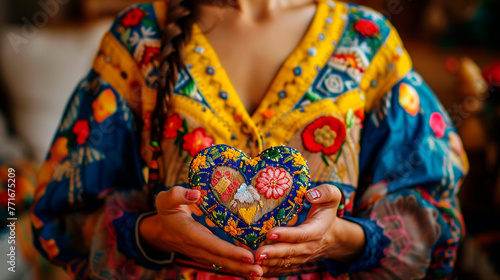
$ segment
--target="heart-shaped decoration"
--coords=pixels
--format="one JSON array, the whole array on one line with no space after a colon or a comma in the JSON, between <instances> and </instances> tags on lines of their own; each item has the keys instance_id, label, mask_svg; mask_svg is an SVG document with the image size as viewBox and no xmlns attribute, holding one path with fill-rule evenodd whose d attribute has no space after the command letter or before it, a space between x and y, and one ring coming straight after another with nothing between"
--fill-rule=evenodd
<instances>
[{"instance_id":1,"label":"heart-shaped decoration","mask_svg":"<svg viewBox=\"0 0 500 280\"><path fill-rule=\"evenodd\" d=\"M284 146L273 147L266 150L253 159L249 158L242 152L234 148L224 145L216 145L203 150L194 157L191 163L189 173L189 181L191 188L203 191L198 203L199 207L211 221L228 234L250 248L255 250L265 238L267 231L276 226L285 226L295 216L302 205L304 196L310 181L309 169L305 160L297 150Z\"/></svg>"}]
</instances>

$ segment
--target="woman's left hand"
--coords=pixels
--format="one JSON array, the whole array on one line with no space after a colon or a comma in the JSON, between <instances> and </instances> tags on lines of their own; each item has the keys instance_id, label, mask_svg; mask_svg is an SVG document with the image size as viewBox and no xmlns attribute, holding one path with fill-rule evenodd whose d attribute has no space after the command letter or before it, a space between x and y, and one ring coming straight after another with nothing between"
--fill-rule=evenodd
<instances>
[{"instance_id":1,"label":"woman's left hand","mask_svg":"<svg viewBox=\"0 0 500 280\"><path fill-rule=\"evenodd\" d=\"M319 258L326 258L346 262L351 262L357 259L364 252L365 242L364 230L358 225L337 217L337 212L342 196L341 192L337 187L330 185L322 185L308 191L306 197L312 204L306 221L297 227L277 227L270 230L266 235L268 239L277 243L260 247L255 253L256 264L262 265L265 273L280 273Z\"/></svg>"}]
</instances>

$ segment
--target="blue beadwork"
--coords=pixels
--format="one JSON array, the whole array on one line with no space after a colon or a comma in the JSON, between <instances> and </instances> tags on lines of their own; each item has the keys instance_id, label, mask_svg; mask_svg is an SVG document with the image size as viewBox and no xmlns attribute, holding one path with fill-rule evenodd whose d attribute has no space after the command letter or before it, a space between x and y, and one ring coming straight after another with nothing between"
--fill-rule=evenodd
<instances>
[{"instance_id":1,"label":"blue beadwork","mask_svg":"<svg viewBox=\"0 0 500 280\"><path fill-rule=\"evenodd\" d=\"M312 46L309 50L308 48L307 54L308 52L308 55L313 57L317 55L317 49L313 47Z\"/></svg>"},{"instance_id":2,"label":"blue beadwork","mask_svg":"<svg viewBox=\"0 0 500 280\"><path fill-rule=\"evenodd\" d=\"M207 66L206 70L207 74L212 75L216 74L215 73L215 69L213 67L209 66Z\"/></svg>"},{"instance_id":3,"label":"blue beadwork","mask_svg":"<svg viewBox=\"0 0 500 280\"><path fill-rule=\"evenodd\" d=\"M205 50L205 48L203 47L196 47L195 50L196 54L197 53L203 54Z\"/></svg>"},{"instance_id":4,"label":"blue beadwork","mask_svg":"<svg viewBox=\"0 0 500 280\"><path fill-rule=\"evenodd\" d=\"M278 93L279 97L279 98L283 99L287 97L287 95L286 91L283 90Z\"/></svg>"},{"instance_id":5,"label":"blue beadwork","mask_svg":"<svg viewBox=\"0 0 500 280\"><path fill-rule=\"evenodd\" d=\"M324 41L325 39L325 34L324 33L320 33L318 36L318 38L320 41Z\"/></svg>"},{"instance_id":6,"label":"blue beadwork","mask_svg":"<svg viewBox=\"0 0 500 280\"><path fill-rule=\"evenodd\" d=\"M302 73L302 68L300 66L296 66L298 67L295 67L293 71L294 71L295 76L300 76Z\"/></svg>"},{"instance_id":7,"label":"blue beadwork","mask_svg":"<svg viewBox=\"0 0 500 280\"><path fill-rule=\"evenodd\" d=\"M228 98L228 93L224 91L220 91L219 94L219 95L222 99L227 100Z\"/></svg>"}]
</instances>

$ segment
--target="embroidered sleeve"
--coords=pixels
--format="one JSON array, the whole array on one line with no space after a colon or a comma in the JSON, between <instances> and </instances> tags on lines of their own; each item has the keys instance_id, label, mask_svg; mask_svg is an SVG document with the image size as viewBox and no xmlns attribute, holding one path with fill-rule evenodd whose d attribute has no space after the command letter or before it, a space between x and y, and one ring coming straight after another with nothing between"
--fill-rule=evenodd
<instances>
[{"instance_id":1,"label":"embroidered sleeve","mask_svg":"<svg viewBox=\"0 0 500 280\"><path fill-rule=\"evenodd\" d=\"M372 259L365 263L359 263L350 268L352 272L359 271L360 276L377 278L392 277L410 279L433 278L442 278L453 271L457 248L464 233L464 227L457 196L462 179L468 170L468 162L460 140L447 113L432 92L417 73L412 70L386 94L368 115L365 124L361 143L360 166L360 184L354 209L355 216L367 233L367 249L362 259Z\"/></svg>"},{"instance_id":2,"label":"embroidered sleeve","mask_svg":"<svg viewBox=\"0 0 500 280\"><path fill-rule=\"evenodd\" d=\"M352 217L345 218L362 226L366 236L366 246L363 254L353 265L327 261L330 272L335 276L347 272L357 277L381 279L392 278L405 279L442 278L452 273L458 245L464 234L464 225L457 196L461 182L468 170L468 162L459 137L450 118L431 90L412 68L412 63L396 31L391 27L392 31L378 51L366 72L360 86L366 96L366 112L361 141L359 186L355 197Z\"/></svg>"},{"instance_id":3,"label":"embroidered sleeve","mask_svg":"<svg viewBox=\"0 0 500 280\"><path fill-rule=\"evenodd\" d=\"M171 261L171 255L153 258L144 252L138 237L138 222L152 210L152 195L146 186L143 171L145 165L141 153L141 130L144 124L140 121L144 105L142 95L152 91L144 74L147 69L155 68L143 61L143 55L138 61L134 55L137 48L131 47L129 42L141 43L141 38L151 36L156 29L155 10L151 4L133 6L122 14L114 23L111 31L105 35L92 69L72 94L39 176L32 212L32 219L35 245L44 256L55 263L63 265L73 277L84 279L97 276L110 278L127 276L132 267L134 276L149 275ZM144 31L149 35L135 35L135 30Z\"/></svg>"}]
</instances>

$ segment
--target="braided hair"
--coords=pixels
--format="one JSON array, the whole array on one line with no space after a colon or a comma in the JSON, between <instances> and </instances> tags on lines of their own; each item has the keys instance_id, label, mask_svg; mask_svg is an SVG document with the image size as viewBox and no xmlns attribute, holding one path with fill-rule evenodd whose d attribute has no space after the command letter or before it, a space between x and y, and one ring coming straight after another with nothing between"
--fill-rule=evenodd
<instances>
[{"instance_id":1,"label":"braided hair","mask_svg":"<svg viewBox=\"0 0 500 280\"><path fill-rule=\"evenodd\" d=\"M173 93L176 84L179 71L184 67L185 46L191 41L193 25L196 21L197 13L195 7L195 0L168 0L166 20L163 31L162 44L160 56L160 68L159 70L156 106L152 114L152 119L151 140L157 141L161 140L167 115L167 105L169 96Z\"/></svg>"}]
</instances>

